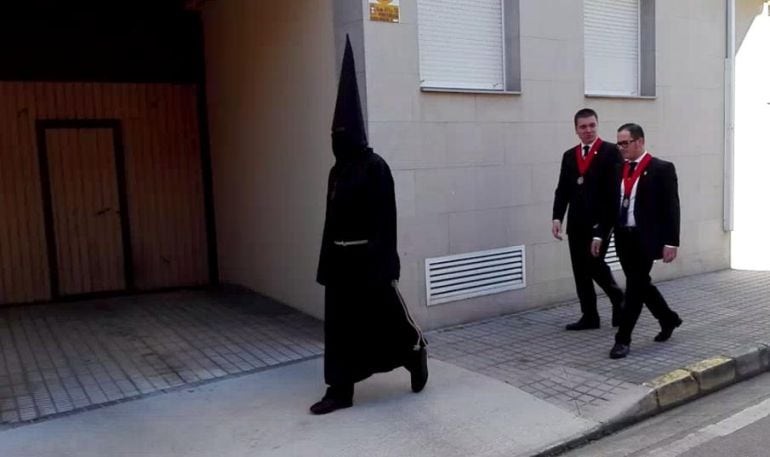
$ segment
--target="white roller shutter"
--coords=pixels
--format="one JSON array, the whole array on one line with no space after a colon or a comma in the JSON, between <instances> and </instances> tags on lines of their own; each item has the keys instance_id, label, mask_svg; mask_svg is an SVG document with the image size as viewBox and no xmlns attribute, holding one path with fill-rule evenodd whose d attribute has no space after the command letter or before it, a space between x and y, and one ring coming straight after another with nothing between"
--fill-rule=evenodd
<instances>
[{"instance_id":1,"label":"white roller shutter","mask_svg":"<svg viewBox=\"0 0 770 457\"><path fill-rule=\"evenodd\" d=\"M429 88L458 89L505 90L502 0L418 0L419 49L421 86Z\"/></svg>"},{"instance_id":2,"label":"white roller shutter","mask_svg":"<svg viewBox=\"0 0 770 457\"><path fill-rule=\"evenodd\" d=\"M586 94L619 95L639 95L639 51L640 47L639 28L640 13L639 0L584 0L585 85Z\"/></svg>"}]
</instances>

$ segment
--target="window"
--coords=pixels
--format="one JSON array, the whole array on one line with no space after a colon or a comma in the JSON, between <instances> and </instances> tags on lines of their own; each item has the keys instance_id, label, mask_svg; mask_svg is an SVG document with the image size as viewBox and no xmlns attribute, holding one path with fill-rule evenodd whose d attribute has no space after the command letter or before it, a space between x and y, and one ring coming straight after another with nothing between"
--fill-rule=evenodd
<instances>
[{"instance_id":1,"label":"window","mask_svg":"<svg viewBox=\"0 0 770 457\"><path fill-rule=\"evenodd\" d=\"M655 96L655 25L654 0L584 0L585 94L590 95L629 96Z\"/></svg>"},{"instance_id":2,"label":"window","mask_svg":"<svg viewBox=\"0 0 770 457\"><path fill-rule=\"evenodd\" d=\"M425 89L447 90L520 91L520 81L518 31L518 0L418 0L418 28L421 87Z\"/></svg>"}]
</instances>

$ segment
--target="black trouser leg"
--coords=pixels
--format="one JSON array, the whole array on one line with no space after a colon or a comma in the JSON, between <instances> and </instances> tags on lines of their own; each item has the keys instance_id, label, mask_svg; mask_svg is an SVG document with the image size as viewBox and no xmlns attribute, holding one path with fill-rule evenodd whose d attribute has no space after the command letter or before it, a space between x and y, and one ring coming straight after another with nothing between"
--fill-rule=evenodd
<instances>
[{"instance_id":1,"label":"black trouser leg","mask_svg":"<svg viewBox=\"0 0 770 457\"><path fill-rule=\"evenodd\" d=\"M604 260L608 247L608 243L604 243L599 257L594 257L589 250L594 237L589 233L569 234L569 242L571 261L578 297L580 301L582 314L586 319L598 321L597 299L593 281L597 283L607 295L613 306L613 313L619 313L624 296L622 289L616 283L609 267Z\"/></svg>"},{"instance_id":2,"label":"black trouser leg","mask_svg":"<svg viewBox=\"0 0 770 457\"><path fill-rule=\"evenodd\" d=\"M653 284L649 284L644 293L644 303L653 315L661 324L663 326L677 321L679 317L677 313L670 309L666 301L657 288Z\"/></svg>"},{"instance_id":3,"label":"black trouser leg","mask_svg":"<svg viewBox=\"0 0 770 457\"><path fill-rule=\"evenodd\" d=\"M569 234L568 239L572 269L577 293L580 303L581 311L584 319L593 322L598 322L599 318L597 307L597 299L592 277L592 268L591 261L593 258L590 253L590 237L583 234Z\"/></svg>"},{"instance_id":4,"label":"black trouser leg","mask_svg":"<svg viewBox=\"0 0 770 457\"><path fill-rule=\"evenodd\" d=\"M617 343L630 344L633 330L640 315L642 307L651 279L649 275L653 261L645 256L638 231L627 231L622 229L615 232L616 247L626 278L625 308L621 324L615 338Z\"/></svg>"},{"instance_id":5,"label":"black trouser leg","mask_svg":"<svg viewBox=\"0 0 770 457\"><path fill-rule=\"evenodd\" d=\"M643 302L644 292L649 284L649 271L653 263L649 261L649 266L642 260L637 260L633 262L627 262L622 265L627 279L627 284L625 298L625 306L619 328L615 338L617 343L626 344L630 344L631 340L631 335L641 313Z\"/></svg>"},{"instance_id":6,"label":"black trouser leg","mask_svg":"<svg viewBox=\"0 0 770 457\"><path fill-rule=\"evenodd\" d=\"M616 234L616 244L622 267L627 279L627 285L625 297L625 308L622 321L616 336L616 342L629 345L631 341L631 335L641 312L644 303L656 319L663 324L676 321L678 317L676 313L672 311L659 291L651 282L650 273L654 260L645 254L638 231L629 231L619 230Z\"/></svg>"},{"instance_id":7,"label":"black trouser leg","mask_svg":"<svg viewBox=\"0 0 770 457\"><path fill-rule=\"evenodd\" d=\"M343 401L348 401L353 399L354 391L354 384L340 384L336 385L330 385L327 389L324 399L333 399Z\"/></svg>"},{"instance_id":8,"label":"black trouser leg","mask_svg":"<svg viewBox=\"0 0 770 457\"><path fill-rule=\"evenodd\" d=\"M618 312L624 298L624 293L615 280L609 267L605 262L605 258L609 243L606 242L602 244L602 249L598 258L591 256L591 273L594 280L602 289L611 301L613 308L613 312Z\"/></svg>"}]
</instances>

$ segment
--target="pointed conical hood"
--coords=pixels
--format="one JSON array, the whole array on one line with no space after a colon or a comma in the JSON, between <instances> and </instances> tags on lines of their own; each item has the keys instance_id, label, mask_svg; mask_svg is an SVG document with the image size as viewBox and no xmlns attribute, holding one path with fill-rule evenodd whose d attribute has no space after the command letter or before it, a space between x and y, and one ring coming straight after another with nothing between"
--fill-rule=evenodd
<instances>
[{"instance_id":1,"label":"pointed conical hood","mask_svg":"<svg viewBox=\"0 0 770 457\"><path fill-rule=\"evenodd\" d=\"M356 76L354 58L349 36L347 36L338 89L336 104L332 126L332 136L334 153L337 159L344 159L366 148L368 144L365 129L363 115Z\"/></svg>"}]
</instances>

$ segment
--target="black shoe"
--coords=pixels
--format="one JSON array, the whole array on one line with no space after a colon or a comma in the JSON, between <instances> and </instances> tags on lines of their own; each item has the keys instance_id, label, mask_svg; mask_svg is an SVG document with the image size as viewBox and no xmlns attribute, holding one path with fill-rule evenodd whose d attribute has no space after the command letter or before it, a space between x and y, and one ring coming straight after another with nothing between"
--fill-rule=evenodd
<instances>
[{"instance_id":1,"label":"black shoe","mask_svg":"<svg viewBox=\"0 0 770 457\"><path fill-rule=\"evenodd\" d=\"M428 379L427 354L425 347L421 347L418 351L414 351L413 359L410 364L406 367L411 375L411 388L413 392L418 393L424 389Z\"/></svg>"},{"instance_id":2,"label":"black shoe","mask_svg":"<svg viewBox=\"0 0 770 457\"><path fill-rule=\"evenodd\" d=\"M661 325L661 331L654 337L654 341L658 342L662 342L667 341L671 337L673 332L675 328L679 327L683 322L678 316L675 321L670 324L665 325Z\"/></svg>"},{"instance_id":3,"label":"black shoe","mask_svg":"<svg viewBox=\"0 0 770 457\"><path fill-rule=\"evenodd\" d=\"M596 329L600 329L600 322L597 320L589 320L582 318L576 322L566 325L565 329L569 331L574 331Z\"/></svg>"},{"instance_id":4,"label":"black shoe","mask_svg":"<svg viewBox=\"0 0 770 457\"><path fill-rule=\"evenodd\" d=\"M622 344L616 342L612 348L609 355L611 359L618 359L626 357L630 351L630 346L626 344Z\"/></svg>"},{"instance_id":5,"label":"black shoe","mask_svg":"<svg viewBox=\"0 0 770 457\"><path fill-rule=\"evenodd\" d=\"M351 407L353 403L352 400L342 400L331 398L323 398L322 400L314 404L310 408L310 412L317 415L327 414L340 409Z\"/></svg>"}]
</instances>

